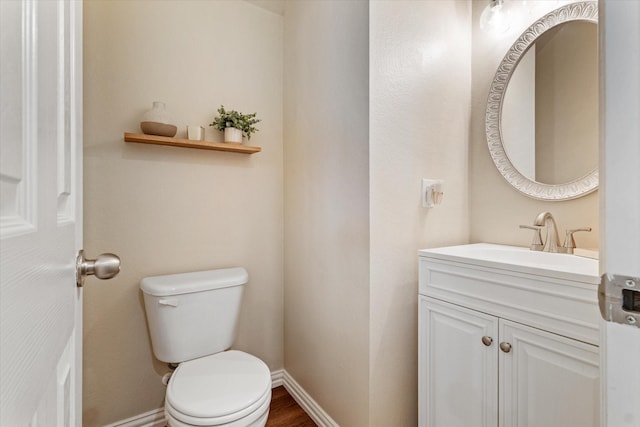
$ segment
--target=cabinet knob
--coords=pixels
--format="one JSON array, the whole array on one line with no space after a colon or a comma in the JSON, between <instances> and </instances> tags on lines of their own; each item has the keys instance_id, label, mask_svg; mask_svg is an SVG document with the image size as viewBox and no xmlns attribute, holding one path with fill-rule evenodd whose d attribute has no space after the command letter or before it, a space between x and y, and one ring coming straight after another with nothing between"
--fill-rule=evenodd
<instances>
[{"instance_id":1,"label":"cabinet knob","mask_svg":"<svg viewBox=\"0 0 640 427\"><path fill-rule=\"evenodd\" d=\"M512 347L510 343L506 342L502 342L499 346L502 351L506 353L508 353L511 351Z\"/></svg>"},{"instance_id":2,"label":"cabinet knob","mask_svg":"<svg viewBox=\"0 0 640 427\"><path fill-rule=\"evenodd\" d=\"M483 336L482 339L482 343L486 346L491 346L493 341L493 339L491 337L487 336Z\"/></svg>"}]
</instances>

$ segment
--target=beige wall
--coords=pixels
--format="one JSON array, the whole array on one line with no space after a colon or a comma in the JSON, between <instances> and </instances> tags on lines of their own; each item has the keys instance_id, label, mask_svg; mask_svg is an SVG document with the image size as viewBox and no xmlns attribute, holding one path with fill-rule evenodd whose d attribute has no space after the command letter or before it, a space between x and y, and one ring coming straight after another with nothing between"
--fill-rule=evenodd
<instances>
[{"instance_id":1,"label":"beige wall","mask_svg":"<svg viewBox=\"0 0 640 427\"><path fill-rule=\"evenodd\" d=\"M484 133L484 110L490 81L505 51L529 22L514 20L511 32L497 37L480 32L477 24L484 2L456 0L428 1L368 1L316 0L285 2L285 17L236 1L85 1L85 248L90 255L112 250L123 257L123 272L107 284L89 280L85 293L84 426L98 426L161 407L165 390L159 379L168 369L152 356L138 284L143 276L234 265L246 265L250 274L236 347L258 355L274 370L284 367L335 421L346 427L417 424L417 249L478 241L528 246L531 236L517 227L531 222L539 211L552 210L561 228L590 225L594 232L577 236L579 246L597 247L597 195L568 202L540 202L521 195L503 180L490 159ZM244 155L122 143L123 131L137 131L139 116L156 100L166 101L178 125L209 123L220 104L248 112L257 111L263 120L251 142L264 148L260 154ZM443 205L430 210L420 207L421 178L444 179ZM219 139L219 135L207 127L207 139ZM538 1L539 12L553 2Z\"/></svg>"},{"instance_id":2,"label":"beige wall","mask_svg":"<svg viewBox=\"0 0 640 427\"><path fill-rule=\"evenodd\" d=\"M264 360L272 370L283 368L283 242L282 17L245 2L233 1L86 1L84 7L84 89L85 249L90 257L109 250L122 256L122 270L118 277L104 284L90 278L85 287L84 326L84 426L100 426L162 407L165 390L159 379L169 368L153 359L138 282L145 276L239 265L247 267L250 277L243 303L238 336L234 347L253 353ZM123 131L139 132L139 118L155 99L166 102L183 136L186 123L206 126L208 140L221 137L208 126L220 104L246 112L256 111L263 120L250 144L262 146L263 152L250 155L123 143Z\"/></svg>"},{"instance_id":3,"label":"beige wall","mask_svg":"<svg viewBox=\"0 0 640 427\"><path fill-rule=\"evenodd\" d=\"M592 233L579 233L575 236L578 247L591 248L598 248L598 199L597 192L575 200L559 202L545 202L526 197L513 188L504 180L495 167L488 151L484 127L486 102L490 84L497 68L504 54L525 28L549 10L567 3L567 1L551 2L542 0L526 2L526 10L521 0L515 0L510 3L514 16L510 30L500 35L488 34L481 31L478 24L481 12L485 6L484 2L473 1L472 34L472 110L470 128L469 153L469 195L470 237L472 242L489 242L522 246L528 246L531 241L531 231L518 229L519 224L531 224L537 214L542 211L551 211L556 219L563 240L565 229L589 226L593 228ZM532 10L534 15L528 14L527 10Z\"/></svg>"},{"instance_id":4,"label":"beige wall","mask_svg":"<svg viewBox=\"0 0 640 427\"><path fill-rule=\"evenodd\" d=\"M288 2L285 19L285 368L341 426L414 425L417 421L417 253L418 248L467 242L468 234L467 203L467 149L470 102L470 5L465 2L376 1L369 4L337 2ZM443 206L428 212L418 204L422 177L445 179L446 197ZM457 46L454 55L446 52L450 46Z\"/></svg>"},{"instance_id":5,"label":"beige wall","mask_svg":"<svg viewBox=\"0 0 640 427\"><path fill-rule=\"evenodd\" d=\"M368 1L318 0L287 2L285 12L285 335L285 368L334 420L344 427L368 426L369 358L369 186L368 109Z\"/></svg>"},{"instance_id":6,"label":"beige wall","mask_svg":"<svg viewBox=\"0 0 640 427\"><path fill-rule=\"evenodd\" d=\"M466 243L468 238L467 171L467 151L471 85L470 50L470 2L448 1L371 1L370 56L370 192L371 196L370 385L370 426L408 426L417 424L417 298L418 292L417 249ZM444 197L441 205L430 210L420 205L421 178L444 179Z\"/></svg>"},{"instance_id":7,"label":"beige wall","mask_svg":"<svg viewBox=\"0 0 640 427\"><path fill-rule=\"evenodd\" d=\"M572 22L560 26L537 42L535 51L536 59L536 180L549 184L559 184L571 181L590 173L598 164L598 54L597 25L589 22Z\"/></svg>"}]
</instances>

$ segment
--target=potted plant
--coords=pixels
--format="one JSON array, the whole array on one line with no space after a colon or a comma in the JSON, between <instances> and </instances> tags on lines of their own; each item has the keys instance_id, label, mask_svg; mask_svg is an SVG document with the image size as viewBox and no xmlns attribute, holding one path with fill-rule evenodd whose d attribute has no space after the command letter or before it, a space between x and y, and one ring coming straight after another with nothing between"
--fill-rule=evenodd
<instances>
[{"instance_id":1,"label":"potted plant","mask_svg":"<svg viewBox=\"0 0 640 427\"><path fill-rule=\"evenodd\" d=\"M222 104L218 110L218 114L210 125L220 131L224 131L224 142L242 143L242 137L245 136L250 139L251 134L259 130L254 125L262 120L256 118L257 113L247 114L243 114L233 110L227 112Z\"/></svg>"}]
</instances>

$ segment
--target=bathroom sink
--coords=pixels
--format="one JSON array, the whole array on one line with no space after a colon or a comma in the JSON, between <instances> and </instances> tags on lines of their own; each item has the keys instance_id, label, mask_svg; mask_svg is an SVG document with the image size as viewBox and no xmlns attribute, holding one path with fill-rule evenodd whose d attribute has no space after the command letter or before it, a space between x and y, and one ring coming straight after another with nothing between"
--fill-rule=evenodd
<instances>
[{"instance_id":1,"label":"bathroom sink","mask_svg":"<svg viewBox=\"0 0 640 427\"><path fill-rule=\"evenodd\" d=\"M439 259L455 261L471 264L540 275L596 284L600 283L598 260L566 254L532 251L528 248L482 243L464 245L421 250L420 253Z\"/></svg>"}]
</instances>

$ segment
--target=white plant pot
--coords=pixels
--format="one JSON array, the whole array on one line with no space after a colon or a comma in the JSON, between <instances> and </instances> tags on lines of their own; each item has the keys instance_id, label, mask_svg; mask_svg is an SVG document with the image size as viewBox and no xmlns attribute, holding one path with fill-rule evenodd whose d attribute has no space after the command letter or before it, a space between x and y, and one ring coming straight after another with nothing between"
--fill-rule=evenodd
<instances>
[{"instance_id":1,"label":"white plant pot","mask_svg":"<svg viewBox=\"0 0 640 427\"><path fill-rule=\"evenodd\" d=\"M234 128L225 128L224 131L224 142L229 143L242 143L242 137L243 139L242 131L238 129Z\"/></svg>"}]
</instances>

